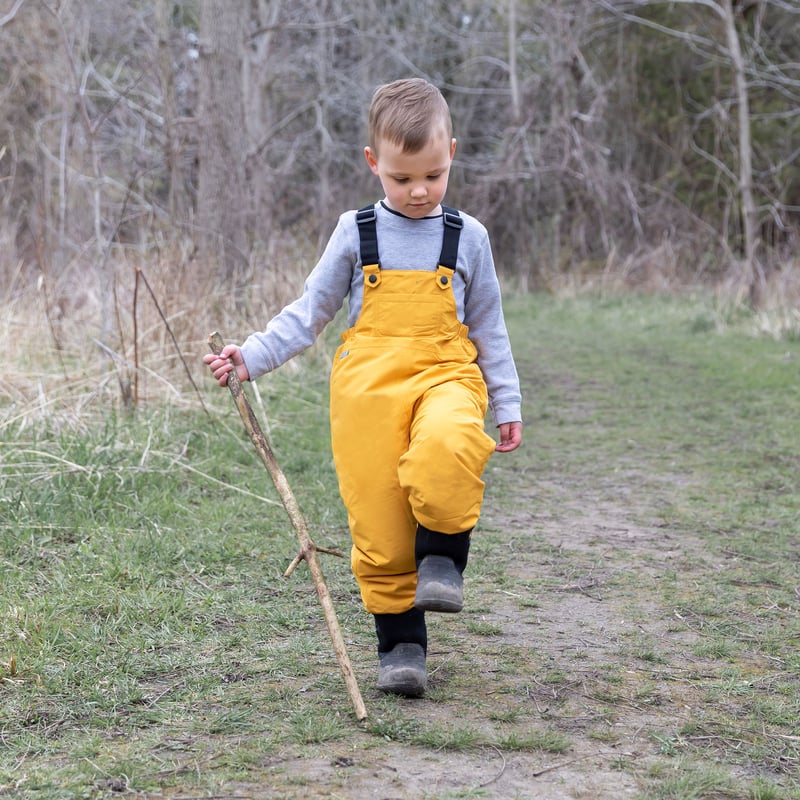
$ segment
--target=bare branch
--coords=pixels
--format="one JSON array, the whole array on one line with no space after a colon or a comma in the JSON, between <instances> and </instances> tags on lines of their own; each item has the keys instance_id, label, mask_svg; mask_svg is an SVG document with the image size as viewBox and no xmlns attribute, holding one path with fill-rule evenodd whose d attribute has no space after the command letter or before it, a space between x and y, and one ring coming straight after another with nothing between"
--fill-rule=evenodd
<instances>
[{"instance_id":1,"label":"bare branch","mask_svg":"<svg viewBox=\"0 0 800 800\"><path fill-rule=\"evenodd\" d=\"M771 4L783 11L794 14L800 14L800 2L797 0L771 0Z\"/></svg>"},{"instance_id":2,"label":"bare branch","mask_svg":"<svg viewBox=\"0 0 800 800\"><path fill-rule=\"evenodd\" d=\"M267 33L271 33L279 30L282 31L292 30L297 31L320 31L339 28L345 26L353 21L353 15L347 15L336 20L326 21L314 23L279 23L262 26L255 30L249 36L250 41L251 40Z\"/></svg>"},{"instance_id":3,"label":"bare branch","mask_svg":"<svg viewBox=\"0 0 800 800\"><path fill-rule=\"evenodd\" d=\"M15 0L15 2L11 9L7 14L0 18L0 29L13 21L16 15L26 0Z\"/></svg>"},{"instance_id":4,"label":"bare branch","mask_svg":"<svg viewBox=\"0 0 800 800\"><path fill-rule=\"evenodd\" d=\"M632 2L615 3L609 0L598 0L598 4L607 11L629 22L633 22L673 37L696 45L700 45L711 48L718 48L718 43L712 40L687 31L674 29L625 10L628 6L636 9L654 5L663 4L665 0L636 0ZM711 0L674 0L678 2L707 5L712 7L719 14L719 6Z\"/></svg>"},{"instance_id":5,"label":"bare branch","mask_svg":"<svg viewBox=\"0 0 800 800\"><path fill-rule=\"evenodd\" d=\"M694 152L711 163L735 185L737 182L737 177L733 171L718 158L704 149L698 146L694 140L690 140L689 144L693 152Z\"/></svg>"}]
</instances>

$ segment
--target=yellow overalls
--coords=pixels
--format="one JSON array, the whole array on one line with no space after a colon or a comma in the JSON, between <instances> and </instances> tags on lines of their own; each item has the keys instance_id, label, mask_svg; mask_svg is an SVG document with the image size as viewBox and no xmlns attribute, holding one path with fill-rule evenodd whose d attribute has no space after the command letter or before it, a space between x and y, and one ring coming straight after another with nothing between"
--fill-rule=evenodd
<instances>
[{"instance_id":1,"label":"yellow overalls","mask_svg":"<svg viewBox=\"0 0 800 800\"><path fill-rule=\"evenodd\" d=\"M457 316L452 286L455 263L451 237L450 254L445 258L445 244L437 272L421 270L380 270L376 242L372 253L362 237L364 285L362 309L355 325L344 333L332 367L330 405L333 455L353 542L351 562L366 610L374 614L399 614L413 608L416 585L415 536L418 523L433 531L449 534L467 531L477 524L485 488L481 476L496 443L483 429L488 400L485 383L476 362L477 352ZM374 208L360 211L360 225L369 224L374 238ZM459 230L462 219L448 208L444 215L445 231L455 218Z\"/></svg>"}]
</instances>

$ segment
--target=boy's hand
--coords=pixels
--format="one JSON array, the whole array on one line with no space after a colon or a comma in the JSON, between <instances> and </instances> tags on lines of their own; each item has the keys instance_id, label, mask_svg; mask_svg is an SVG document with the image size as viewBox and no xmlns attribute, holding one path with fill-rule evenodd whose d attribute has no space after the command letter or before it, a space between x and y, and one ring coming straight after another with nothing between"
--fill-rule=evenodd
<instances>
[{"instance_id":1,"label":"boy's hand","mask_svg":"<svg viewBox=\"0 0 800 800\"><path fill-rule=\"evenodd\" d=\"M509 423L504 423L498 426L500 434L500 440L495 449L498 452L510 452L514 450L521 444L522 436L522 422L513 422Z\"/></svg>"},{"instance_id":2,"label":"boy's hand","mask_svg":"<svg viewBox=\"0 0 800 800\"><path fill-rule=\"evenodd\" d=\"M240 381L245 381L249 380L249 372L246 366L239 347L236 345L231 344L225 346L218 355L213 353L209 353L203 357L203 361L208 365L210 370L220 386L226 386L228 379L228 373L235 368Z\"/></svg>"}]
</instances>

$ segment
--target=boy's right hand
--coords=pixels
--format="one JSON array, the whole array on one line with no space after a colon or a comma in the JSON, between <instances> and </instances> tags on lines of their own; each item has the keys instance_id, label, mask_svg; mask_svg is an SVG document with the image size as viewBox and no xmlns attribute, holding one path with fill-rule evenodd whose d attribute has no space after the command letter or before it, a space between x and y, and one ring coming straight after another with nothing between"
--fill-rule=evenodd
<instances>
[{"instance_id":1,"label":"boy's right hand","mask_svg":"<svg viewBox=\"0 0 800 800\"><path fill-rule=\"evenodd\" d=\"M249 381L249 372L246 366L240 349L237 345L229 344L222 349L219 354L209 353L204 356L203 360L207 365L220 386L226 386L228 379L228 374L235 368L240 381Z\"/></svg>"}]
</instances>

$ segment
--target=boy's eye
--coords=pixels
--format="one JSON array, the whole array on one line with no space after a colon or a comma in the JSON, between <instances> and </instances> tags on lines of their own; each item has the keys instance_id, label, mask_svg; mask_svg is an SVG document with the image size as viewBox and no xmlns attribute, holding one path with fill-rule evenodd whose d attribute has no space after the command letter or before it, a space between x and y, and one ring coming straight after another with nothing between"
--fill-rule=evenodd
<instances>
[{"instance_id":1,"label":"boy's eye","mask_svg":"<svg viewBox=\"0 0 800 800\"><path fill-rule=\"evenodd\" d=\"M399 184L407 184L411 179L407 177L394 177L394 181ZM441 177L441 173L426 175L426 180L433 181L437 180Z\"/></svg>"}]
</instances>

